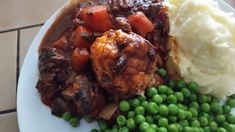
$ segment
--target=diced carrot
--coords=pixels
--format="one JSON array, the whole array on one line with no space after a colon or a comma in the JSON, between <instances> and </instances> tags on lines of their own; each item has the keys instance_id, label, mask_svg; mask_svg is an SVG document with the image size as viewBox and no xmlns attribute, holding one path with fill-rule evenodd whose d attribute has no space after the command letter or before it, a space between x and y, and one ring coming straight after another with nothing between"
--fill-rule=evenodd
<instances>
[{"instance_id":1,"label":"diced carrot","mask_svg":"<svg viewBox=\"0 0 235 132\"><path fill-rule=\"evenodd\" d=\"M59 49L64 49L66 47L67 41L66 36L64 35L62 36L56 41L52 44L53 47Z\"/></svg>"},{"instance_id":2,"label":"diced carrot","mask_svg":"<svg viewBox=\"0 0 235 132\"><path fill-rule=\"evenodd\" d=\"M72 56L72 65L74 69L78 72L79 72L83 71L86 67L88 63L89 59L89 54L88 50L84 48L82 49L76 48L73 53Z\"/></svg>"},{"instance_id":3,"label":"diced carrot","mask_svg":"<svg viewBox=\"0 0 235 132\"><path fill-rule=\"evenodd\" d=\"M90 31L86 28L82 26L78 26L74 32L72 34L70 39L72 43L74 46L74 47L79 48L89 48L91 44L86 39L81 36L83 34L90 34Z\"/></svg>"},{"instance_id":4,"label":"diced carrot","mask_svg":"<svg viewBox=\"0 0 235 132\"><path fill-rule=\"evenodd\" d=\"M148 33L154 30L154 24L147 18L143 12L137 12L133 14L128 17L128 19L133 30L144 37L148 34L146 33Z\"/></svg>"},{"instance_id":5,"label":"diced carrot","mask_svg":"<svg viewBox=\"0 0 235 132\"><path fill-rule=\"evenodd\" d=\"M102 32L104 32L110 29L111 29L112 25L112 23L110 19L108 11L106 6L103 6L99 5L97 6L93 6L85 7L82 11L82 16L85 26L86 26L93 31Z\"/></svg>"}]
</instances>

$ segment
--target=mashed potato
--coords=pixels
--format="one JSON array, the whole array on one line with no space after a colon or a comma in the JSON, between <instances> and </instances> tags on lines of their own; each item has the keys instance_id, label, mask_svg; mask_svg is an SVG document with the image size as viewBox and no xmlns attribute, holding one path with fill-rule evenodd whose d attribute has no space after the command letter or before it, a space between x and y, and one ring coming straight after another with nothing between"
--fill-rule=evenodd
<instances>
[{"instance_id":1,"label":"mashed potato","mask_svg":"<svg viewBox=\"0 0 235 132\"><path fill-rule=\"evenodd\" d=\"M210 94L220 98L228 96L235 93L235 19L232 14L226 13L220 10L215 0L170 0L171 5L169 8L169 16L171 24L171 29L170 34L175 37L177 43L171 43L172 49L169 55L171 60L175 63L175 67L180 75L182 77L187 81L195 81L201 85L200 91L203 93Z\"/></svg>"}]
</instances>

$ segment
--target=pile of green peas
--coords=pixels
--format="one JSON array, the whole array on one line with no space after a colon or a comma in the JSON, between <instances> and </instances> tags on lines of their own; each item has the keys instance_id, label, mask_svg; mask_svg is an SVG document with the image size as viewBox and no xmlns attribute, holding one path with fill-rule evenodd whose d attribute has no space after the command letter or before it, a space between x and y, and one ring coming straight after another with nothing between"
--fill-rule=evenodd
<instances>
[{"instance_id":1,"label":"pile of green peas","mask_svg":"<svg viewBox=\"0 0 235 132\"><path fill-rule=\"evenodd\" d=\"M146 90L144 95L140 95L134 98L127 100L122 100L119 104L119 109L121 113L116 119L116 122L112 126L108 126L104 120L98 121L99 129L92 129L91 132L235 132L235 116L231 114L231 110L235 107L235 95L229 96L224 104L220 104L220 100L210 95L201 94L197 92L198 84L194 82L187 83L182 80L172 80L167 82L167 84L149 88ZM166 76L166 72L163 68L157 71L162 77Z\"/></svg>"}]
</instances>

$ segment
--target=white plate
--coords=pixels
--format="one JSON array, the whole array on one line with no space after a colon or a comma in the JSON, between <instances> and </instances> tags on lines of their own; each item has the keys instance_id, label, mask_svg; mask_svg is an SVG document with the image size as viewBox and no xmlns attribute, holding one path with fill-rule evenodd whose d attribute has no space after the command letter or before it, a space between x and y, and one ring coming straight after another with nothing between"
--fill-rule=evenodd
<instances>
[{"instance_id":1,"label":"white plate","mask_svg":"<svg viewBox=\"0 0 235 132\"><path fill-rule=\"evenodd\" d=\"M52 15L37 34L28 51L24 61L19 79L17 97L17 109L18 121L19 127L21 132L90 132L91 129L97 127L97 124L95 122L91 124L86 124L83 120L80 126L76 128L72 128L68 123L52 115L50 109L41 102L40 97L35 87L36 83L38 79L38 54L37 50L40 43L44 35L57 16L66 6L65 5ZM218 0L220 5L221 9L230 12L235 12L235 10L227 4L222 1L223 0Z\"/></svg>"}]
</instances>

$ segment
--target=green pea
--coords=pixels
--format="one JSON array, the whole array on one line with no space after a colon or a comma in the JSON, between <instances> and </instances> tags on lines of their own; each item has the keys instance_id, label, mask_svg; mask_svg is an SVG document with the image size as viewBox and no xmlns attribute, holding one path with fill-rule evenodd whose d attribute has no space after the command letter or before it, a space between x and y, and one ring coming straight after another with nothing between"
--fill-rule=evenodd
<instances>
[{"instance_id":1,"label":"green pea","mask_svg":"<svg viewBox=\"0 0 235 132\"><path fill-rule=\"evenodd\" d=\"M84 120L88 123L94 122L92 121L94 120L90 117L86 116L85 118L84 116Z\"/></svg>"},{"instance_id":2,"label":"green pea","mask_svg":"<svg viewBox=\"0 0 235 132\"><path fill-rule=\"evenodd\" d=\"M89 132L100 132L96 129L93 129Z\"/></svg>"},{"instance_id":3,"label":"green pea","mask_svg":"<svg viewBox=\"0 0 235 132\"><path fill-rule=\"evenodd\" d=\"M229 98L226 103L228 105L232 108L234 108L235 106L235 99L233 99Z\"/></svg>"},{"instance_id":4,"label":"green pea","mask_svg":"<svg viewBox=\"0 0 235 132\"><path fill-rule=\"evenodd\" d=\"M199 87L197 83L192 81L193 82L189 82L187 85L187 87L191 90L189 91L196 92Z\"/></svg>"},{"instance_id":5,"label":"green pea","mask_svg":"<svg viewBox=\"0 0 235 132\"><path fill-rule=\"evenodd\" d=\"M152 124L154 122L154 118L150 115L147 115L145 118L147 123L148 122L150 124Z\"/></svg>"},{"instance_id":6,"label":"green pea","mask_svg":"<svg viewBox=\"0 0 235 132\"><path fill-rule=\"evenodd\" d=\"M198 119L200 123L200 124L202 127L206 127L208 124L208 119L207 118L202 116L203 117L199 117L199 119Z\"/></svg>"},{"instance_id":7,"label":"green pea","mask_svg":"<svg viewBox=\"0 0 235 132\"><path fill-rule=\"evenodd\" d=\"M121 112L126 112L130 109L130 105L128 101L124 100L122 100L119 104L119 108Z\"/></svg>"},{"instance_id":8,"label":"green pea","mask_svg":"<svg viewBox=\"0 0 235 132\"><path fill-rule=\"evenodd\" d=\"M180 109L178 113L178 118L182 120L186 118L186 112L185 111Z\"/></svg>"},{"instance_id":9,"label":"green pea","mask_svg":"<svg viewBox=\"0 0 235 132\"><path fill-rule=\"evenodd\" d=\"M145 122L142 122L139 126L139 131L141 132L145 132L149 127L150 129L150 127L149 123Z\"/></svg>"},{"instance_id":10,"label":"green pea","mask_svg":"<svg viewBox=\"0 0 235 132\"><path fill-rule=\"evenodd\" d=\"M193 131L192 127L188 126L187 126L183 128L183 132L193 132Z\"/></svg>"},{"instance_id":11,"label":"green pea","mask_svg":"<svg viewBox=\"0 0 235 132\"><path fill-rule=\"evenodd\" d=\"M199 104L198 103L194 101L195 102L191 102L190 105L190 107L195 107L193 108L199 109Z\"/></svg>"},{"instance_id":12,"label":"green pea","mask_svg":"<svg viewBox=\"0 0 235 132\"><path fill-rule=\"evenodd\" d=\"M230 96L230 98L235 99L235 94L234 94Z\"/></svg>"},{"instance_id":13,"label":"green pea","mask_svg":"<svg viewBox=\"0 0 235 132\"><path fill-rule=\"evenodd\" d=\"M145 110L147 108L148 104L148 102L147 101L143 101L142 100L141 105Z\"/></svg>"},{"instance_id":14,"label":"green pea","mask_svg":"<svg viewBox=\"0 0 235 132\"><path fill-rule=\"evenodd\" d=\"M206 103L207 101L207 96L205 95L200 95L198 99L198 102L201 103Z\"/></svg>"},{"instance_id":15,"label":"green pea","mask_svg":"<svg viewBox=\"0 0 235 132\"><path fill-rule=\"evenodd\" d=\"M210 117L208 113L203 112L202 114L201 112L201 116L203 116L207 118L209 120Z\"/></svg>"},{"instance_id":16,"label":"green pea","mask_svg":"<svg viewBox=\"0 0 235 132\"><path fill-rule=\"evenodd\" d=\"M107 129L103 132L111 132L111 129Z\"/></svg>"},{"instance_id":17,"label":"green pea","mask_svg":"<svg viewBox=\"0 0 235 132\"><path fill-rule=\"evenodd\" d=\"M229 124L225 127L224 128L229 132L234 132L235 130L235 125L233 124Z\"/></svg>"},{"instance_id":18,"label":"green pea","mask_svg":"<svg viewBox=\"0 0 235 132\"><path fill-rule=\"evenodd\" d=\"M139 123L145 122L145 117L142 115L137 115L135 118L135 123L137 124L141 124Z\"/></svg>"},{"instance_id":19,"label":"green pea","mask_svg":"<svg viewBox=\"0 0 235 132\"><path fill-rule=\"evenodd\" d=\"M186 85L185 81L181 80L178 80L176 85L178 85L176 86L180 89L185 87Z\"/></svg>"},{"instance_id":20,"label":"green pea","mask_svg":"<svg viewBox=\"0 0 235 132\"><path fill-rule=\"evenodd\" d=\"M178 106L174 104L171 104L168 106L169 112L171 115L175 115L178 114L179 110Z\"/></svg>"},{"instance_id":21,"label":"green pea","mask_svg":"<svg viewBox=\"0 0 235 132\"><path fill-rule=\"evenodd\" d=\"M227 132L227 130L221 127L220 127L215 131L218 132Z\"/></svg>"},{"instance_id":22,"label":"green pea","mask_svg":"<svg viewBox=\"0 0 235 132\"><path fill-rule=\"evenodd\" d=\"M126 124L126 120L125 116L121 115L119 115L116 120L118 125L120 126L124 126Z\"/></svg>"},{"instance_id":23,"label":"green pea","mask_svg":"<svg viewBox=\"0 0 235 132\"><path fill-rule=\"evenodd\" d=\"M158 93L158 90L154 87L150 87L152 88L147 89L147 94L146 92L147 96L147 97L151 98Z\"/></svg>"},{"instance_id":24,"label":"green pea","mask_svg":"<svg viewBox=\"0 0 235 132\"><path fill-rule=\"evenodd\" d=\"M182 92L176 92L175 95L177 99L177 101L182 102L184 101L184 97Z\"/></svg>"},{"instance_id":25,"label":"green pea","mask_svg":"<svg viewBox=\"0 0 235 132\"><path fill-rule=\"evenodd\" d=\"M174 95L169 95L167 99L167 102L170 104L176 104L177 102L177 97Z\"/></svg>"},{"instance_id":26,"label":"green pea","mask_svg":"<svg viewBox=\"0 0 235 132\"><path fill-rule=\"evenodd\" d=\"M210 127L206 126L205 128L204 126L204 131L201 132L211 132Z\"/></svg>"},{"instance_id":27,"label":"green pea","mask_svg":"<svg viewBox=\"0 0 235 132\"><path fill-rule=\"evenodd\" d=\"M162 97L164 103L165 100L166 101L168 96L164 94L159 95Z\"/></svg>"},{"instance_id":28,"label":"green pea","mask_svg":"<svg viewBox=\"0 0 235 132\"><path fill-rule=\"evenodd\" d=\"M193 116L192 112L188 111L186 113L186 118L187 120L191 120Z\"/></svg>"},{"instance_id":29,"label":"green pea","mask_svg":"<svg viewBox=\"0 0 235 132\"><path fill-rule=\"evenodd\" d=\"M169 89L166 85L160 85L158 88L159 93L162 94L167 94L167 93Z\"/></svg>"},{"instance_id":30,"label":"green pea","mask_svg":"<svg viewBox=\"0 0 235 132\"><path fill-rule=\"evenodd\" d=\"M118 132L118 128L113 128L112 127L111 132Z\"/></svg>"},{"instance_id":31,"label":"green pea","mask_svg":"<svg viewBox=\"0 0 235 132\"><path fill-rule=\"evenodd\" d=\"M172 80L171 79L168 83L168 85L169 87L174 88L176 85L176 81Z\"/></svg>"},{"instance_id":32,"label":"green pea","mask_svg":"<svg viewBox=\"0 0 235 132\"><path fill-rule=\"evenodd\" d=\"M219 112L221 107L219 103L217 102L212 102L210 106L212 108L210 108L213 112L218 113Z\"/></svg>"},{"instance_id":33,"label":"green pea","mask_svg":"<svg viewBox=\"0 0 235 132\"><path fill-rule=\"evenodd\" d=\"M155 132L155 130L150 127L151 128L149 128L144 132Z\"/></svg>"},{"instance_id":34,"label":"green pea","mask_svg":"<svg viewBox=\"0 0 235 132\"><path fill-rule=\"evenodd\" d=\"M181 120L179 123L179 125L183 127L188 126L189 126L189 122L186 120Z\"/></svg>"},{"instance_id":35,"label":"green pea","mask_svg":"<svg viewBox=\"0 0 235 132\"><path fill-rule=\"evenodd\" d=\"M140 95L137 97L141 102L146 100L146 96L144 95Z\"/></svg>"},{"instance_id":36,"label":"green pea","mask_svg":"<svg viewBox=\"0 0 235 132\"><path fill-rule=\"evenodd\" d=\"M228 114L226 117L226 121L232 124L234 124L235 122L235 116L232 114Z\"/></svg>"},{"instance_id":37,"label":"green pea","mask_svg":"<svg viewBox=\"0 0 235 132\"><path fill-rule=\"evenodd\" d=\"M157 94L152 97L152 101L157 104L161 104L163 101L162 97L159 95Z\"/></svg>"},{"instance_id":38,"label":"green pea","mask_svg":"<svg viewBox=\"0 0 235 132\"><path fill-rule=\"evenodd\" d=\"M182 88L181 91L183 93L184 97L189 98L191 96L191 92L186 88Z\"/></svg>"},{"instance_id":39,"label":"green pea","mask_svg":"<svg viewBox=\"0 0 235 132\"><path fill-rule=\"evenodd\" d=\"M209 112L210 110L210 105L207 103L203 103L201 106L201 110L204 112Z\"/></svg>"},{"instance_id":40,"label":"green pea","mask_svg":"<svg viewBox=\"0 0 235 132\"><path fill-rule=\"evenodd\" d=\"M152 102L150 102L147 107L147 109L146 109L148 113L152 114L156 114L158 111L158 107L156 103Z\"/></svg>"},{"instance_id":41,"label":"green pea","mask_svg":"<svg viewBox=\"0 0 235 132\"><path fill-rule=\"evenodd\" d=\"M69 112L65 112L62 116L62 117L65 121L69 121L71 118L72 117L70 113Z\"/></svg>"},{"instance_id":42,"label":"green pea","mask_svg":"<svg viewBox=\"0 0 235 132\"><path fill-rule=\"evenodd\" d=\"M189 96L190 101L196 101L197 99L197 95L195 94L191 94L190 98Z\"/></svg>"},{"instance_id":43,"label":"green pea","mask_svg":"<svg viewBox=\"0 0 235 132\"><path fill-rule=\"evenodd\" d=\"M132 130L136 128L136 125L134 119L131 118L127 120L127 128L130 130Z\"/></svg>"},{"instance_id":44,"label":"green pea","mask_svg":"<svg viewBox=\"0 0 235 132\"><path fill-rule=\"evenodd\" d=\"M140 106L137 106L135 109L135 113L136 115L140 114L144 115L145 114L145 110L144 107Z\"/></svg>"},{"instance_id":45,"label":"green pea","mask_svg":"<svg viewBox=\"0 0 235 132\"><path fill-rule=\"evenodd\" d=\"M158 120L158 126L163 127L167 127L168 125L168 119L166 118L162 118Z\"/></svg>"},{"instance_id":46,"label":"green pea","mask_svg":"<svg viewBox=\"0 0 235 132\"><path fill-rule=\"evenodd\" d=\"M169 89L167 93L168 96L174 94L174 91L170 89Z\"/></svg>"},{"instance_id":47,"label":"green pea","mask_svg":"<svg viewBox=\"0 0 235 132\"><path fill-rule=\"evenodd\" d=\"M216 122L215 121L211 121L209 124L209 126L211 130L212 131L213 131L217 130L218 126Z\"/></svg>"},{"instance_id":48,"label":"green pea","mask_svg":"<svg viewBox=\"0 0 235 132\"><path fill-rule=\"evenodd\" d=\"M157 131L158 132L167 132L167 129L164 127L159 127Z\"/></svg>"},{"instance_id":49,"label":"green pea","mask_svg":"<svg viewBox=\"0 0 235 132\"><path fill-rule=\"evenodd\" d=\"M77 127L80 123L79 119L75 117L74 117L70 119L69 122L72 127Z\"/></svg>"},{"instance_id":50,"label":"green pea","mask_svg":"<svg viewBox=\"0 0 235 132\"><path fill-rule=\"evenodd\" d=\"M191 121L191 126L196 127L200 127L200 122L196 119L195 119Z\"/></svg>"},{"instance_id":51,"label":"green pea","mask_svg":"<svg viewBox=\"0 0 235 132\"><path fill-rule=\"evenodd\" d=\"M232 108L228 105L224 105L223 108L223 110L225 114L229 114L230 113Z\"/></svg>"},{"instance_id":52,"label":"green pea","mask_svg":"<svg viewBox=\"0 0 235 132\"><path fill-rule=\"evenodd\" d=\"M101 131L103 131L107 129L108 127L108 126L104 120L99 120L98 125Z\"/></svg>"},{"instance_id":53,"label":"green pea","mask_svg":"<svg viewBox=\"0 0 235 132\"><path fill-rule=\"evenodd\" d=\"M136 98L134 100L133 98L130 102L131 107L134 109L138 106L140 105L140 100Z\"/></svg>"},{"instance_id":54,"label":"green pea","mask_svg":"<svg viewBox=\"0 0 235 132\"><path fill-rule=\"evenodd\" d=\"M157 70L158 74L162 77L166 77L167 73L167 71L165 69L161 68Z\"/></svg>"},{"instance_id":55,"label":"green pea","mask_svg":"<svg viewBox=\"0 0 235 132\"><path fill-rule=\"evenodd\" d=\"M121 127L120 129L119 127L119 132L129 132L129 131L127 127Z\"/></svg>"},{"instance_id":56,"label":"green pea","mask_svg":"<svg viewBox=\"0 0 235 132\"><path fill-rule=\"evenodd\" d=\"M223 123L225 120L225 116L223 115L216 115L215 120L217 123Z\"/></svg>"},{"instance_id":57,"label":"green pea","mask_svg":"<svg viewBox=\"0 0 235 132\"><path fill-rule=\"evenodd\" d=\"M155 130L156 132L158 128L159 127L155 124L151 124L150 127L151 128Z\"/></svg>"},{"instance_id":58,"label":"green pea","mask_svg":"<svg viewBox=\"0 0 235 132\"><path fill-rule=\"evenodd\" d=\"M158 111L160 115L166 116L167 114L168 116L169 111L168 107L165 105L160 105L159 107L159 111Z\"/></svg>"},{"instance_id":59,"label":"green pea","mask_svg":"<svg viewBox=\"0 0 235 132\"><path fill-rule=\"evenodd\" d=\"M158 114L157 114L153 116L154 120L158 120L164 117Z\"/></svg>"},{"instance_id":60,"label":"green pea","mask_svg":"<svg viewBox=\"0 0 235 132\"><path fill-rule=\"evenodd\" d=\"M169 118L168 118L171 123L173 123L177 122L177 117L175 116L169 116Z\"/></svg>"},{"instance_id":61,"label":"green pea","mask_svg":"<svg viewBox=\"0 0 235 132\"><path fill-rule=\"evenodd\" d=\"M169 126L168 124L167 130L170 132L179 132L179 129L176 124L170 124Z\"/></svg>"},{"instance_id":62,"label":"green pea","mask_svg":"<svg viewBox=\"0 0 235 132\"><path fill-rule=\"evenodd\" d=\"M128 111L127 116L128 120L130 118L134 118L135 116L135 112L133 111Z\"/></svg>"},{"instance_id":63,"label":"green pea","mask_svg":"<svg viewBox=\"0 0 235 132\"><path fill-rule=\"evenodd\" d=\"M179 109L186 110L188 109L186 106L180 103L177 104L177 105Z\"/></svg>"}]
</instances>

